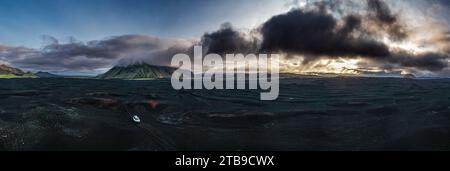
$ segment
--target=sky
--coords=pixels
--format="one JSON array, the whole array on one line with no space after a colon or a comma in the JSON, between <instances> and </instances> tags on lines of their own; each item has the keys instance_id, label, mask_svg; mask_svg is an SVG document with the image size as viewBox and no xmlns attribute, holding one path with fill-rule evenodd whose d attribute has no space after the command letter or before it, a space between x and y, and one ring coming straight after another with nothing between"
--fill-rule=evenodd
<instances>
[{"instance_id":1,"label":"sky","mask_svg":"<svg viewBox=\"0 0 450 171\"><path fill-rule=\"evenodd\" d=\"M420 76L450 77L450 17L449 2L444 0L1 0L0 5L0 63L9 65L31 72L43 71L68 75L94 75L102 73L115 66L144 62L156 65L168 65L172 56L178 53L190 53L194 45L201 45L207 53L277 53L282 55L281 68L283 72L300 73L335 73L342 74L397 75L414 74Z\"/></svg>"},{"instance_id":2,"label":"sky","mask_svg":"<svg viewBox=\"0 0 450 171\"><path fill-rule=\"evenodd\" d=\"M238 27L251 28L275 14L283 11L285 7L284 1L264 0L189 0L1 0L0 5L0 43L4 44L37 48L42 46L42 35L48 35L61 39L75 38L82 41L86 41L102 39L107 37L128 34L138 34L153 35L166 38L193 38L200 37L204 32L216 30L223 22L231 22Z\"/></svg>"}]
</instances>

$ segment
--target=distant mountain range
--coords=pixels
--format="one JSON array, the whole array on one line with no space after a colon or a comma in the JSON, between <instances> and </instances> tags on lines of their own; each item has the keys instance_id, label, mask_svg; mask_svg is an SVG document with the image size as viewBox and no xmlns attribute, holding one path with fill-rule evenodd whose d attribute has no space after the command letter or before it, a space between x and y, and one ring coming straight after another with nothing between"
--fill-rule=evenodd
<instances>
[{"instance_id":1,"label":"distant mountain range","mask_svg":"<svg viewBox=\"0 0 450 171\"><path fill-rule=\"evenodd\" d=\"M8 66L4 64L0 64L0 78L37 78L37 76L29 72L25 72L19 69Z\"/></svg>"},{"instance_id":2,"label":"distant mountain range","mask_svg":"<svg viewBox=\"0 0 450 171\"><path fill-rule=\"evenodd\" d=\"M326 73L318 73L310 72L308 73L304 73L300 74L294 73L295 74L289 73L280 73L281 78L282 77L309 77L316 78L316 77L320 78L324 78L343 77L363 77L382 78L399 78L412 79L416 79L417 77L413 74L403 74L400 72L389 73L383 72L361 72L358 74L346 74Z\"/></svg>"},{"instance_id":3,"label":"distant mountain range","mask_svg":"<svg viewBox=\"0 0 450 171\"><path fill-rule=\"evenodd\" d=\"M93 79L108 79L131 80L150 80L171 77L172 73L176 70L176 68L163 66L157 66L144 63L140 63L127 66L118 66L114 67L105 73L97 76ZM91 79L94 77L78 77L62 76L46 72L41 71L34 74L30 72L25 72L20 69L14 68L10 66L4 64L0 64L0 78L87 78ZM414 79L417 77L412 74L408 74L404 75L400 73L383 73L385 72L374 73L360 72L360 75L356 76L370 77L392 77ZM355 76L355 75L332 74L320 73L293 74L282 73L281 72L280 76L285 77L327 77L350 76Z\"/></svg>"},{"instance_id":4,"label":"distant mountain range","mask_svg":"<svg viewBox=\"0 0 450 171\"><path fill-rule=\"evenodd\" d=\"M43 72L41 71L34 74L40 78L56 78L63 77L61 76L47 72Z\"/></svg>"},{"instance_id":5,"label":"distant mountain range","mask_svg":"<svg viewBox=\"0 0 450 171\"><path fill-rule=\"evenodd\" d=\"M175 68L162 66L158 66L150 65L145 63L141 63L139 64L135 64L127 66L118 66L114 67L105 73L98 76L95 78L102 79L113 79L134 80L144 80L155 79L171 77L172 73L177 69Z\"/></svg>"}]
</instances>

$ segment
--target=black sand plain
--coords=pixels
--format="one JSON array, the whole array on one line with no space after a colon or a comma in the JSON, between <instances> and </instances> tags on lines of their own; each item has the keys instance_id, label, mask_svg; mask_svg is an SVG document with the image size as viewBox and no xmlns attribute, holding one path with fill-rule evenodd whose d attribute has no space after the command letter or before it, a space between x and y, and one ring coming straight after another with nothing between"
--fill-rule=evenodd
<instances>
[{"instance_id":1,"label":"black sand plain","mask_svg":"<svg viewBox=\"0 0 450 171\"><path fill-rule=\"evenodd\" d=\"M4 79L0 80L0 150L137 150L156 151L193 150L266 150L273 151L304 150L450 150L450 79L420 80L392 78L287 78L281 80L280 97L275 101L259 101L260 91L217 90L213 91L201 90L174 91L168 80L137 81L79 79ZM140 115L142 124L133 124L129 113Z\"/></svg>"}]
</instances>

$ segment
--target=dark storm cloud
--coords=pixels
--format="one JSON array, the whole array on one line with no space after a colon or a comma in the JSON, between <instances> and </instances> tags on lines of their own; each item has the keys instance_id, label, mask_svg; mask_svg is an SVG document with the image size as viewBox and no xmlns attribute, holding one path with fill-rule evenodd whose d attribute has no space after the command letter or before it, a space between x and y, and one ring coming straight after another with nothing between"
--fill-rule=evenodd
<instances>
[{"instance_id":1,"label":"dark storm cloud","mask_svg":"<svg viewBox=\"0 0 450 171\"><path fill-rule=\"evenodd\" d=\"M377 0L367 0L368 12L365 16L357 13L337 18L327 11L343 11L340 7L341 1L320 1L320 3L315 3L315 10L296 9L281 15L275 16L263 24L261 31L263 37L262 50L267 51L281 51L289 53L320 55L335 57L338 56L363 56L373 58L383 58L391 55L388 46L381 42L377 41L377 38L372 31L360 25L364 22L369 23L372 28L374 27L380 33L380 29L386 31L388 35L396 39L402 39L407 37L403 27L398 22L397 16L393 14L387 5L383 1ZM358 37L351 33L358 32ZM343 23L342 27L338 23Z\"/></svg>"},{"instance_id":2,"label":"dark storm cloud","mask_svg":"<svg viewBox=\"0 0 450 171\"><path fill-rule=\"evenodd\" d=\"M263 24L261 31L263 39L261 46L261 50L265 52L280 52L288 54L288 56L299 55L304 56L306 62L327 58L345 57L348 58L363 58L378 62L388 66L395 65L403 67L414 68L431 71L437 71L445 69L448 65L449 54L445 53L437 53L415 54L405 51L392 51L386 43L380 41L380 36L383 32L395 40L401 40L409 37L396 15L392 13L388 6L383 1L377 0L367 0L368 11L365 15L360 13L350 14L337 18L325 9L329 7L331 11L337 9L338 3L331 7L327 4L322 3L314 10L295 9L285 14L275 16ZM362 23L368 24L369 26L363 27Z\"/></svg>"},{"instance_id":3,"label":"dark storm cloud","mask_svg":"<svg viewBox=\"0 0 450 171\"><path fill-rule=\"evenodd\" d=\"M440 71L448 67L449 65L448 61L449 57L449 55L448 54L436 53L428 53L417 55L404 54L400 53L401 54L394 54L396 55L389 58L388 57L388 61L380 61L383 63L394 64L398 64L403 67L415 68L416 69L430 71L437 72L435 71Z\"/></svg>"},{"instance_id":4,"label":"dark storm cloud","mask_svg":"<svg viewBox=\"0 0 450 171\"><path fill-rule=\"evenodd\" d=\"M374 13L375 17L375 18L384 23L391 24L395 23L397 20L396 16L392 14L391 10L389 8L383 1L379 0L367 0L368 4L369 11Z\"/></svg>"},{"instance_id":5,"label":"dark storm cloud","mask_svg":"<svg viewBox=\"0 0 450 171\"><path fill-rule=\"evenodd\" d=\"M213 32L204 34L201 40L200 44L204 47L206 52L209 53L225 54L232 53L244 53L244 54L248 53L253 52L258 48L255 40L247 40L241 32L234 30L230 23L224 23L218 31Z\"/></svg>"},{"instance_id":6,"label":"dark storm cloud","mask_svg":"<svg viewBox=\"0 0 450 171\"><path fill-rule=\"evenodd\" d=\"M431 53L427 53L425 54L418 55L402 60L402 63L401 61L402 66L409 67L417 68L430 71L440 71L448 67L449 63L448 64L448 60L450 56L447 54Z\"/></svg>"},{"instance_id":7,"label":"dark storm cloud","mask_svg":"<svg viewBox=\"0 0 450 171\"><path fill-rule=\"evenodd\" d=\"M393 38L399 40L406 38L408 33L399 21L398 16L392 13L391 9L389 7L384 1L380 0L367 0L368 9L370 20L374 21L378 29L383 29L388 32L392 39Z\"/></svg>"},{"instance_id":8,"label":"dark storm cloud","mask_svg":"<svg viewBox=\"0 0 450 171\"><path fill-rule=\"evenodd\" d=\"M446 53L433 53L415 54L411 52L403 50L398 50L392 51L388 45L381 41L380 37L386 35L395 41L401 41L408 38L408 34L398 15L394 13L384 1L378 0L366 0L367 7L365 12L358 11L353 13L348 11L342 5L348 6L349 2L339 1L324 1L314 2L312 7L304 9L296 8L287 13L275 16L264 23L258 30L263 40L256 40L256 38L245 38L245 33L240 32L232 28L230 24L225 24L217 31L205 34L202 38L200 44L205 48L207 53L216 53L220 54L231 53L256 53L260 52L271 53L282 53L289 57L299 55L305 58L305 63L326 58L363 58L378 63L386 69L392 69L393 66L431 71L439 71L448 67L448 61L449 55ZM339 17L336 17L336 12Z\"/></svg>"},{"instance_id":9,"label":"dark storm cloud","mask_svg":"<svg viewBox=\"0 0 450 171\"><path fill-rule=\"evenodd\" d=\"M313 11L293 10L286 14L275 16L264 24L261 30L263 41L261 47L263 51L268 51L273 52L280 51L289 53L302 54L320 55L333 57L346 56L354 57L359 56L364 56L376 58L382 58L390 55L388 47L382 43L368 37L354 37L351 33L360 28L361 20L360 16L349 16L344 19L344 26L338 27L338 22L332 15L319 11Z\"/></svg>"}]
</instances>

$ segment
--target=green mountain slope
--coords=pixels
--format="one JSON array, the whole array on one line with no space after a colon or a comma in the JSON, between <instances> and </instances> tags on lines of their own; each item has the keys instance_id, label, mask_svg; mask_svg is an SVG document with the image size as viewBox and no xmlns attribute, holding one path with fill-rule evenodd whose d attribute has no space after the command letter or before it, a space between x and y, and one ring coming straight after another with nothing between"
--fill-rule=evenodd
<instances>
[{"instance_id":1,"label":"green mountain slope","mask_svg":"<svg viewBox=\"0 0 450 171\"><path fill-rule=\"evenodd\" d=\"M38 77L33 74L28 72L25 72L19 69L15 68L2 64L0 64L0 78L36 78Z\"/></svg>"},{"instance_id":2,"label":"green mountain slope","mask_svg":"<svg viewBox=\"0 0 450 171\"><path fill-rule=\"evenodd\" d=\"M136 64L123 67L119 66L117 66L111 69L107 72L96 77L99 79L114 79L135 80L140 80L155 79L171 77L172 74L175 70L175 68L160 66L155 66L143 63L141 64Z\"/></svg>"}]
</instances>

